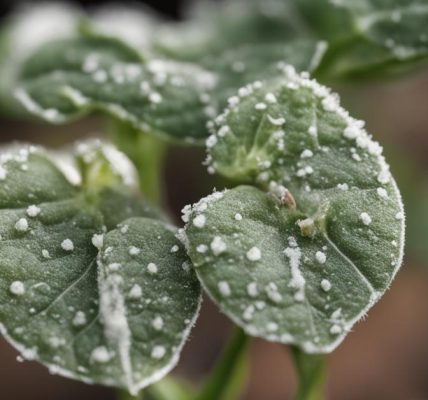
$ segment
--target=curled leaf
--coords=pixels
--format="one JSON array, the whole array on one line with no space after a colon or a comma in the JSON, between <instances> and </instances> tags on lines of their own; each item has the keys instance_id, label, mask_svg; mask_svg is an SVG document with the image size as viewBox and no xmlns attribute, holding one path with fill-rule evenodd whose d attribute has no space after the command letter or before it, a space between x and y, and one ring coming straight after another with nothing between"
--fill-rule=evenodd
<instances>
[{"instance_id":1,"label":"curled leaf","mask_svg":"<svg viewBox=\"0 0 428 400\"><path fill-rule=\"evenodd\" d=\"M175 237L173 227L157 218L159 214L149 208L121 178L123 164L100 144L90 143L79 147L77 154L78 162L59 169L53 157L39 148L23 147L14 152L2 152L0 167L0 323L2 335L27 358L40 361L54 373L88 382L123 387L134 393L140 388L161 378L175 365L182 345L196 316L199 303L199 286L182 247ZM72 184L67 177L80 178Z\"/></svg>"},{"instance_id":2,"label":"curled leaf","mask_svg":"<svg viewBox=\"0 0 428 400\"><path fill-rule=\"evenodd\" d=\"M279 342L295 344L308 353L323 353L332 351L344 338L351 328L385 292L401 264L404 239L404 218L401 198L378 145L365 131L361 122L353 119L339 104L337 96L315 82L287 67L283 78L271 83L250 85L246 95L239 97L216 121L213 135L208 140L210 169L228 177L261 187L242 186L209 196L190 208L185 208L186 236L188 251L201 282L221 309L249 334Z\"/></svg>"}]
</instances>

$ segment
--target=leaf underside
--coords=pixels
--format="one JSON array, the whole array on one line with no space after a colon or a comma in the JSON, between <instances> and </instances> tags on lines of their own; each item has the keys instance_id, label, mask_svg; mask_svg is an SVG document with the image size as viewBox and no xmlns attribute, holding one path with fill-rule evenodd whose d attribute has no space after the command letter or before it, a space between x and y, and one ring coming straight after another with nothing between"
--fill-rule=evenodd
<instances>
[{"instance_id":1,"label":"leaf underside","mask_svg":"<svg viewBox=\"0 0 428 400\"><path fill-rule=\"evenodd\" d=\"M216 120L213 136L208 139L210 169L228 177L255 186L239 186L224 193L216 193L202 200L185 213L188 252L202 283L221 309L249 334L284 343L292 343L311 353L330 352L341 342L351 328L384 293L398 269L402 260L404 225L401 198L382 155L380 146L371 139L359 121L353 119L338 105L338 99L325 88L287 68L283 77L275 83L251 86L251 93L241 97ZM285 193L290 193L296 203L295 207Z\"/></svg>"},{"instance_id":2,"label":"leaf underside","mask_svg":"<svg viewBox=\"0 0 428 400\"><path fill-rule=\"evenodd\" d=\"M168 223L152 218L157 215L127 188L118 186L100 189L99 193L94 191L94 182L87 187L71 185L45 152L29 148L14 154L2 154L0 189L0 320L2 333L21 353L24 358L38 360L50 368L51 372L88 382L124 387L133 393L164 376L176 363L182 346L195 319L199 305L199 285L188 263L184 250L175 237L175 230ZM127 203L116 203L116 208L124 207L117 216L123 218L118 225L111 204L127 194Z\"/></svg>"}]
</instances>

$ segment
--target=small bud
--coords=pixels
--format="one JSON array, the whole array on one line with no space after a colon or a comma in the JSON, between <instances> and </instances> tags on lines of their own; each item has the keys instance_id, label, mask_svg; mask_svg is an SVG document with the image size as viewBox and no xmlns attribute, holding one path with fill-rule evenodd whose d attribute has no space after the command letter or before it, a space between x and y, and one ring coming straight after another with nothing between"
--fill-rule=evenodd
<instances>
[{"instance_id":1,"label":"small bud","mask_svg":"<svg viewBox=\"0 0 428 400\"><path fill-rule=\"evenodd\" d=\"M297 221L297 225L300 227L301 233L301 235L305 237L309 237L313 236L315 229L314 220L311 218L305 218L307 219Z\"/></svg>"}]
</instances>

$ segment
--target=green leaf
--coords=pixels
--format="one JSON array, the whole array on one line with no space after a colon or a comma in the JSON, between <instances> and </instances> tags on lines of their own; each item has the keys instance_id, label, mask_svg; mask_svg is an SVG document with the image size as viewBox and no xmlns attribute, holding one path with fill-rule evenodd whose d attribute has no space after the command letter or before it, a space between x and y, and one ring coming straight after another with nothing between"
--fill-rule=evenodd
<instances>
[{"instance_id":1,"label":"green leaf","mask_svg":"<svg viewBox=\"0 0 428 400\"><path fill-rule=\"evenodd\" d=\"M338 1L318 0L314 1L300 0L297 3L302 15L314 29L315 34L329 42L329 49L316 74L327 79L348 78L363 76L370 74L382 74L407 67L422 59L426 59L428 55L428 35L424 33L428 18L428 6L424 0L380 0Z\"/></svg>"},{"instance_id":2,"label":"green leaf","mask_svg":"<svg viewBox=\"0 0 428 400\"><path fill-rule=\"evenodd\" d=\"M17 84L22 66L27 58L44 44L63 38L67 38L76 35L78 22L80 13L73 7L69 5L51 3L20 6L17 11L3 21L0 36L0 108L9 113L22 113L22 106L13 98L13 91Z\"/></svg>"},{"instance_id":3,"label":"green leaf","mask_svg":"<svg viewBox=\"0 0 428 400\"><path fill-rule=\"evenodd\" d=\"M37 360L50 368L51 372L83 381L123 387L134 393L142 387L163 377L176 363L182 345L195 318L199 304L199 287L190 265L169 224L152 218L157 215L133 192L132 183L122 179L129 166L123 157L109 148L95 142L78 146L75 163L66 161L64 155L54 156L34 147L23 148L1 154L0 173L0 331L10 343L19 350L24 358ZM154 267L150 263L157 263L157 273L153 273ZM58 166L56 157L63 162Z\"/></svg>"},{"instance_id":4,"label":"green leaf","mask_svg":"<svg viewBox=\"0 0 428 400\"><path fill-rule=\"evenodd\" d=\"M194 65L156 59L144 62L136 51L115 39L89 36L52 43L38 51L26 64L21 76L21 86L17 91L17 97L29 111L53 123L62 123L94 111L106 112L121 120L129 123L139 130L164 136L170 139L192 141L206 137L206 106L201 99L201 93L211 90L216 83L216 76Z\"/></svg>"},{"instance_id":5,"label":"green leaf","mask_svg":"<svg viewBox=\"0 0 428 400\"><path fill-rule=\"evenodd\" d=\"M355 120L339 105L337 96L315 82L295 73L292 68L285 68L283 78L265 85L251 85L251 94L241 97L218 118L213 136L208 139L210 170L239 181L251 183L260 187L241 186L223 193L215 193L184 211L188 252L200 279L210 295L223 311L249 334L278 342L294 344L309 353L330 352L341 342L351 328L384 293L401 264L404 238L403 210L400 195L381 154L382 148L370 138L360 121Z\"/></svg>"}]
</instances>

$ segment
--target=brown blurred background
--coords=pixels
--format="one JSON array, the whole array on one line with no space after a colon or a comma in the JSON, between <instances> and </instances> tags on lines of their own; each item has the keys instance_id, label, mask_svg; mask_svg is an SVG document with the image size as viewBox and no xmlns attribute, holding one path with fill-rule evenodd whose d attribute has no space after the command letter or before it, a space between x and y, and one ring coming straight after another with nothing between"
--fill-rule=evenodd
<instances>
[{"instance_id":1,"label":"brown blurred background","mask_svg":"<svg viewBox=\"0 0 428 400\"><path fill-rule=\"evenodd\" d=\"M358 324L339 348L328 357L329 369L328 398L332 400L428 400L428 257L428 184L428 68L421 68L412 74L393 80L336 88L342 96L343 102L353 115L366 120L368 129L385 147L385 153L404 195L408 217L408 241L405 262L390 290L373 309L366 320ZM45 368L33 362L17 363L17 352L0 338L0 398L22 400L109 400L115 398L114 390L87 385L50 375ZM290 399L295 388L295 378L287 349L282 346L254 339L251 348L251 372L244 400L269 400ZM175 374L196 383L210 370L226 339L231 325L206 298L199 320L183 353ZM180 208L210 192L216 183L201 166L204 155L203 150L178 148L170 149L165 170L168 206L178 220ZM97 116L66 126L54 127L35 121L17 121L0 117L0 143L17 139L58 147L79 137L101 134L106 126ZM180 1L154 0L149 2L162 12L174 18L180 18ZM7 12L16 2L2 3L1 13ZM96 1L84 1L84 5L93 5Z\"/></svg>"}]
</instances>

